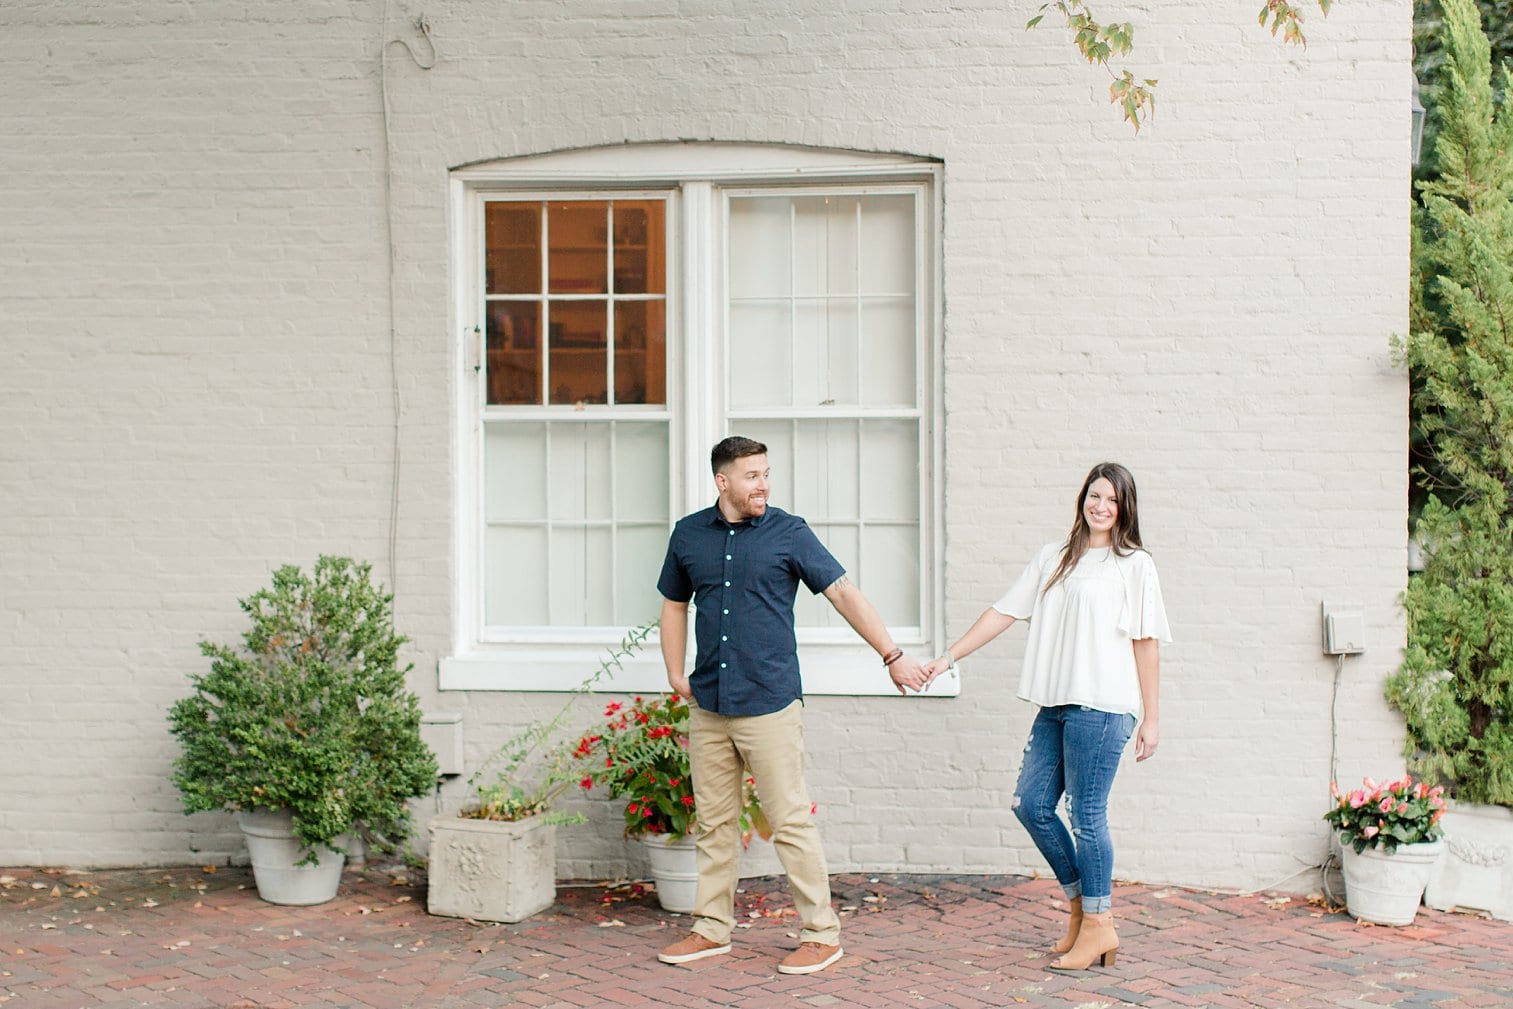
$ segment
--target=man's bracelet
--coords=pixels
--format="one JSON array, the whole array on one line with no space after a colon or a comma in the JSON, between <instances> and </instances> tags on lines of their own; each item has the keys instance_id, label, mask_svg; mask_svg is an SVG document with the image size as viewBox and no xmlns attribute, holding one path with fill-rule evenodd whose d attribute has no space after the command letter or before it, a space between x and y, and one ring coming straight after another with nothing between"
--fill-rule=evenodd
<instances>
[{"instance_id":1,"label":"man's bracelet","mask_svg":"<svg viewBox=\"0 0 1513 1009\"><path fill-rule=\"evenodd\" d=\"M902 657L904 653L902 649L896 647L884 656L882 662L885 667L889 667L896 661Z\"/></svg>"}]
</instances>

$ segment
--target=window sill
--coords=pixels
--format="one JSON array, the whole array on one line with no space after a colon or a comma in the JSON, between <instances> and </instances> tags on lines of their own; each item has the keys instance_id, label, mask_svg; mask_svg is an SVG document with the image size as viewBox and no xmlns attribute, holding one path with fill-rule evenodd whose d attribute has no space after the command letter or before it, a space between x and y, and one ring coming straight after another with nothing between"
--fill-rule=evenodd
<instances>
[{"instance_id":1,"label":"window sill","mask_svg":"<svg viewBox=\"0 0 1513 1009\"><path fill-rule=\"evenodd\" d=\"M598 667L606 649L575 644L505 646L439 660L439 689L446 691L532 691L563 692L575 689ZM799 647L805 695L876 696L900 696L873 651L857 642L843 644L811 643ZM595 687L596 692L661 692L667 689L665 670L653 639L641 653L622 661L622 667ZM952 697L960 695L960 676L950 672L943 674L923 697ZM914 657L927 656L930 652L917 642L899 642Z\"/></svg>"}]
</instances>

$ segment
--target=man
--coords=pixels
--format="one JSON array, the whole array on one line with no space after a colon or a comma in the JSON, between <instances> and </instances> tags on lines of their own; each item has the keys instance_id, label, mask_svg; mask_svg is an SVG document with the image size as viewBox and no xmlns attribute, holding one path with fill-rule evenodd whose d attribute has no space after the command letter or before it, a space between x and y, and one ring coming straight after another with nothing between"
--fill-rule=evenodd
<instances>
[{"instance_id":1,"label":"man","mask_svg":"<svg viewBox=\"0 0 1513 1009\"><path fill-rule=\"evenodd\" d=\"M778 965L783 974L808 974L823 969L841 958L838 918L832 908L824 854L803 777L802 694L792 610L799 581L824 596L879 655L898 691L922 689L928 679L922 666L897 648L877 612L801 518L768 505L769 473L766 446L750 439L730 436L714 447L710 459L719 496L715 505L680 519L673 532L658 585L662 597L661 647L671 689L690 700L690 754L697 819L698 888L691 935L660 952L661 962L679 964L729 952L740 849L738 824L744 767L750 769L801 919L800 947ZM696 600L696 664L691 677L684 674L689 600Z\"/></svg>"}]
</instances>

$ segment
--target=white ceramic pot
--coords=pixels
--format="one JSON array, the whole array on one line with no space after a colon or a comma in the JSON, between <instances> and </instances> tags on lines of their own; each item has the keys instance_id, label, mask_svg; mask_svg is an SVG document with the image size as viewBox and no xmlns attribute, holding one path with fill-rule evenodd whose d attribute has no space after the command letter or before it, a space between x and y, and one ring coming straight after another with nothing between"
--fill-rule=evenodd
<instances>
[{"instance_id":1,"label":"white ceramic pot","mask_svg":"<svg viewBox=\"0 0 1513 1009\"><path fill-rule=\"evenodd\" d=\"M428 824L431 840L429 855L427 911L435 915L511 923L520 921L550 907L555 901L555 826L542 815L511 822L464 818L451 814L431 818Z\"/></svg>"},{"instance_id":2,"label":"white ceramic pot","mask_svg":"<svg viewBox=\"0 0 1513 1009\"><path fill-rule=\"evenodd\" d=\"M1425 843L1398 846L1390 855L1382 848L1368 848L1358 854L1348 845L1342 844L1342 868L1345 884L1347 910L1356 920L1387 925L1407 925L1413 922L1425 889L1443 850L1443 840Z\"/></svg>"},{"instance_id":3,"label":"white ceramic pot","mask_svg":"<svg viewBox=\"0 0 1513 1009\"><path fill-rule=\"evenodd\" d=\"M696 844L691 836L644 835L638 839L646 849L659 902L665 911L691 913L695 910L698 878Z\"/></svg>"},{"instance_id":4,"label":"white ceramic pot","mask_svg":"<svg viewBox=\"0 0 1513 1009\"><path fill-rule=\"evenodd\" d=\"M246 838L259 897L270 903L301 906L327 902L335 897L346 858L341 852L325 847L316 849L317 860L303 866L297 864L309 851L292 832L292 814L287 810L254 809L236 812L237 819ZM344 847L349 839L343 834L335 842Z\"/></svg>"}]
</instances>

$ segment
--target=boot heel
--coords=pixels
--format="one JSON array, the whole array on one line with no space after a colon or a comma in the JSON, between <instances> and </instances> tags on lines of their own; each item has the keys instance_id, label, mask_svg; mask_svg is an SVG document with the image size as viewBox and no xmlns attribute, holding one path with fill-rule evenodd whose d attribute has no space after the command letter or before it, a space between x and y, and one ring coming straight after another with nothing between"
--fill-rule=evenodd
<instances>
[{"instance_id":1,"label":"boot heel","mask_svg":"<svg viewBox=\"0 0 1513 1009\"><path fill-rule=\"evenodd\" d=\"M1101 966L1107 967L1111 967L1115 965L1116 955L1116 951L1111 950L1101 955L1100 961Z\"/></svg>"}]
</instances>

